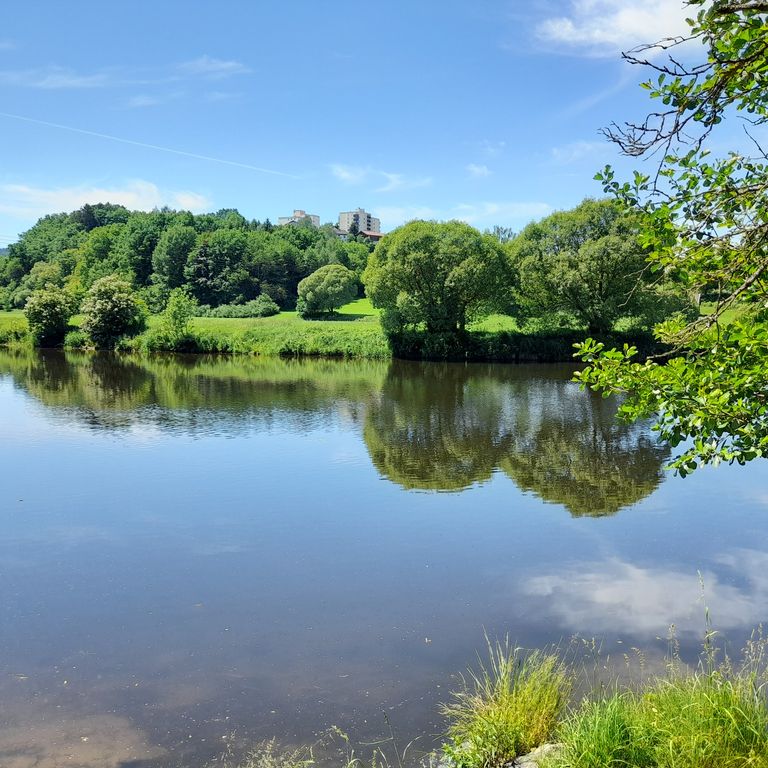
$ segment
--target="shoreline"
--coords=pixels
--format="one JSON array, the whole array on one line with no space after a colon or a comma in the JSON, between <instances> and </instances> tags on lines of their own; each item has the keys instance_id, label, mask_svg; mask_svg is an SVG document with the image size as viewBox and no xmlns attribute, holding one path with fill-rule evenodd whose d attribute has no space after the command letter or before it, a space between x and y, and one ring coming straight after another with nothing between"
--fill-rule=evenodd
<instances>
[{"instance_id":1,"label":"shoreline","mask_svg":"<svg viewBox=\"0 0 768 768\"><path fill-rule=\"evenodd\" d=\"M367 320L334 320L300 321L288 317L285 322L229 322L225 319L195 318L188 332L174 339L158 332L159 320L153 315L146 331L134 337L121 340L114 351L144 354L180 353L205 355L216 354L287 358L306 358L360 360L382 360L397 359L423 361L497 363L513 364L574 362L574 345L591 336L584 330L549 330L528 332L516 330L471 330L461 334L428 334L422 331L409 331L387 336L378 323ZM637 347L639 361L664 349L649 333L615 332L597 337L609 347L621 348L628 345ZM32 346L24 315L9 313L0 319L0 347ZM63 346L66 351L101 351L86 343ZM75 322L71 330L80 330Z\"/></svg>"}]
</instances>

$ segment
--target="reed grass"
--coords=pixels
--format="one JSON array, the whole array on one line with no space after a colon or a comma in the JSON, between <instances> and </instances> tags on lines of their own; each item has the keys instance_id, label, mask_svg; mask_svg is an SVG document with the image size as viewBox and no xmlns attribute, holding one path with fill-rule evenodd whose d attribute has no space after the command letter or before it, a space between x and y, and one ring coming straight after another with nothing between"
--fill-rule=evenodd
<instances>
[{"instance_id":1,"label":"reed grass","mask_svg":"<svg viewBox=\"0 0 768 768\"><path fill-rule=\"evenodd\" d=\"M751 639L737 668L728 658L718 663L709 631L701 659L695 670L688 670L673 656L665 674L652 678L637 689L621 688L587 699L566 718L557 730L556 737L563 747L545 762L543 768L715 768L768 768L768 678L765 661L765 642L759 630Z\"/></svg>"},{"instance_id":2,"label":"reed grass","mask_svg":"<svg viewBox=\"0 0 768 768\"><path fill-rule=\"evenodd\" d=\"M450 761L461 768L490 768L503 765L544 743L551 737L568 701L574 679L558 653L545 651L524 652L505 642L488 643L489 661L480 663L478 671L470 670L463 680L462 688L452 696L454 700L442 707L443 714L448 718L448 743L443 750Z\"/></svg>"}]
</instances>

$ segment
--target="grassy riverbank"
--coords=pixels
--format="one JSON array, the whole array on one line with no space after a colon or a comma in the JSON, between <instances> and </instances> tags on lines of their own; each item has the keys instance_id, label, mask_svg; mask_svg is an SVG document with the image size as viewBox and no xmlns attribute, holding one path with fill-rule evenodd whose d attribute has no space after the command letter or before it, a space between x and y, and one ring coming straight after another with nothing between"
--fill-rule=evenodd
<instances>
[{"instance_id":1,"label":"grassy riverbank","mask_svg":"<svg viewBox=\"0 0 768 768\"><path fill-rule=\"evenodd\" d=\"M442 754L428 754L419 765L443 768L501 768L530 753L540 768L766 768L768 764L768 671L765 640L760 633L754 634L738 662L722 657L712 648L710 632L698 665L690 669L674 653L667 661L665 671L636 685L601 685L586 695L574 697L585 668L565 661L559 652L537 651L526 653L505 643L492 644L488 661L463 677L464 685L442 709L448 723ZM221 768L308 768L316 764L313 748L280 751L272 740L253 750L245 759L216 761ZM330 741L341 741L339 768L368 768L402 766L407 748L401 753L393 738L379 743L371 755L358 756L350 750L348 737L333 728L328 737Z\"/></svg>"},{"instance_id":2,"label":"grassy riverbank","mask_svg":"<svg viewBox=\"0 0 768 768\"><path fill-rule=\"evenodd\" d=\"M573 360L573 345L588 336L586 331L573 328L520 328L514 318L495 314L476 324L461 338L451 334L428 334L417 331L408 331L388 339L380 325L378 312L367 299L360 299L345 306L329 319L307 320L292 311L265 318L225 318L197 317L192 320L189 333L182 338L170 340L161 333L162 318L156 315L149 318L147 330L139 336L122 342L119 347L120 351L141 352L169 351L196 353L223 353L291 357L337 357L363 359L386 359L393 356L406 359L505 362L552 362ZM0 345L29 343L27 322L22 311L0 312ZM626 343L637 346L642 356L658 349L650 334L616 332L603 339L608 345L620 347ZM70 322L74 331L80 327L81 318L75 315Z\"/></svg>"},{"instance_id":3,"label":"grassy riverbank","mask_svg":"<svg viewBox=\"0 0 768 768\"><path fill-rule=\"evenodd\" d=\"M665 672L649 678L639 685L602 686L576 702L569 701L570 692L576 688L578 673L557 654L537 652L527 656L501 643L493 647L489 664L470 676L465 688L454 695L454 701L443 709L449 720L447 756L458 768L497 768L550 741L560 745L541 759L540 768L712 768L719 766L737 768L765 768L768 764L768 668L766 664L766 643L761 634L755 634L738 662L719 657L710 644L713 634L709 633L699 664L691 670L674 655L668 659Z\"/></svg>"}]
</instances>

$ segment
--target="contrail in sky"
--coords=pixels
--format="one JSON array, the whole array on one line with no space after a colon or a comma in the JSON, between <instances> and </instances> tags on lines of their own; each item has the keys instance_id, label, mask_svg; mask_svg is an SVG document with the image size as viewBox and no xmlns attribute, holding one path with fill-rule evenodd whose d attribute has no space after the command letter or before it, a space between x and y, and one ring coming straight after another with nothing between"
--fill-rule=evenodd
<instances>
[{"instance_id":1,"label":"contrail in sky","mask_svg":"<svg viewBox=\"0 0 768 768\"><path fill-rule=\"evenodd\" d=\"M262 173L294 179L301 178L296 175L243 163L194 153L133 140L83 129L9 113L0 112L0 117L8 118L36 124L131 145L155 150L201 160L237 167Z\"/></svg>"}]
</instances>

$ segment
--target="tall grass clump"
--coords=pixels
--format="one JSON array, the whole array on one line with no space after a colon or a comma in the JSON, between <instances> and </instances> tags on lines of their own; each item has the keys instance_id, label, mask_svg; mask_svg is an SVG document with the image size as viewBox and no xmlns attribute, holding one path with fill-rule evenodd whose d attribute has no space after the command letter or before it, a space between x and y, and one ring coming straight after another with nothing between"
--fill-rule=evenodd
<instances>
[{"instance_id":1,"label":"tall grass clump","mask_svg":"<svg viewBox=\"0 0 768 768\"><path fill-rule=\"evenodd\" d=\"M574 679L557 653L541 651L524 652L505 641L489 645L489 662L481 663L478 671L470 670L461 690L454 693L452 702L443 706L442 711L449 721L448 743L444 748L447 757L460 768L491 768L502 765L546 742L552 735L567 703Z\"/></svg>"},{"instance_id":2,"label":"tall grass clump","mask_svg":"<svg viewBox=\"0 0 768 768\"><path fill-rule=\"evenodd\" d=\"M609 696L584 702L579 709L561 724L556 736L563 749L546 763L547 768L564 768L569 765L575 768L624 768L656 765L653 761L654 743L644 731L642 722L638 717L638 702L630 690L615 692Z\"/></svg>"},{"instance_id":3,"label":"tall grass clump","mask_svg":"<svg viewBox=\"0 0 768 768\"><path fill-rule=\"evenodd\" d=\"M713 647L706 642L702 659L694 671L683 669L677 659L672 659L665 675L653 678L635 692L625 687L586 701L561 723L556 735L563 748L547 761L546 768L750 768L768 768L768 683L762 634L750 641L741 664L737 668L727 659L716 664Z\"/></svg>"}]
</instances>

